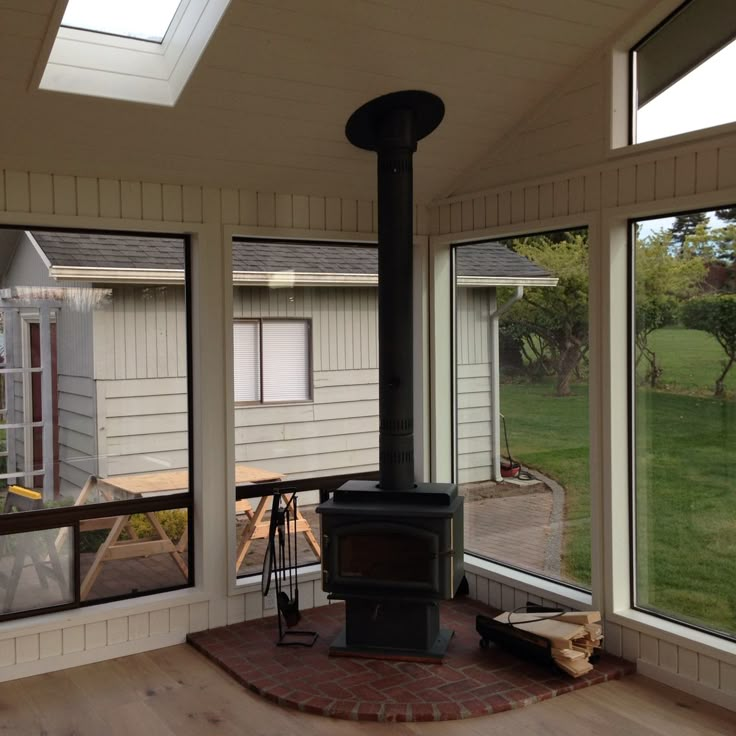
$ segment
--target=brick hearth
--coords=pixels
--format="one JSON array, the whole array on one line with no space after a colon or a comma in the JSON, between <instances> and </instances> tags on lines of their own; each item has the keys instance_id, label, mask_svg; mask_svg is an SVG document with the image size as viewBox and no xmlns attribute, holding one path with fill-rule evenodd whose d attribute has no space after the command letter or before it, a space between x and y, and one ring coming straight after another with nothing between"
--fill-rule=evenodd
<instances>
[{"instance_id":1,"label":"brick hearth","mask_svg":"<svg viewBox=\"0 0 736 736\"><path fill-rule=\"evenodd\" d=\"M442 603L442 625L456 632L442 665L327 656L328 647L344 623L343 605L335 604L305 611L299 628L317 630L320 636L313 649L276 647L277 625L275 616L188 635L189 642L249 689L281 705L335 718L378 721L418 721L451 720L490 714L524 706L633 672L635 665L603 654L593 671L578 679L572 679L552 665L545 666L521 660L512 654L494 647L482 651L475 628L475 614L490 612L487 607L467 599Z\"/></svg>"}]
</instances>

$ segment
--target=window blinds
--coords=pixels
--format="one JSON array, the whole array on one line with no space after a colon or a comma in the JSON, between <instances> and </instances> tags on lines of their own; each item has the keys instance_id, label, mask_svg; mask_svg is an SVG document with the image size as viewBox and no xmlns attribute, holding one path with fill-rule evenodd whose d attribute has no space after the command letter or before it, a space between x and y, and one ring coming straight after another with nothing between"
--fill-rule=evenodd
<instances>
[{"instance_id":1,"label":"window blinds","mask_svg":"<svg viewBox=\"0 0 736 736\"><path fill-rule=\"evenodd\" d=\"M233 324L234 385L234 398L235 402L260 401L260 351L259 322L238 321Z\"/></svg>"},{"instance_id":2,"label":"window blinds","mask_svg":"<svg viewBox=\"0 0 736 736\"><path fill-rule=\"evenodd\" d=\"M310 399L309 362L310 357L309 344L309 329L308 322L299 320L287 321L270 320L262 322L263 334L263 398L264 402L285 401L302 401Z\"/></svg>"}]
</instances>

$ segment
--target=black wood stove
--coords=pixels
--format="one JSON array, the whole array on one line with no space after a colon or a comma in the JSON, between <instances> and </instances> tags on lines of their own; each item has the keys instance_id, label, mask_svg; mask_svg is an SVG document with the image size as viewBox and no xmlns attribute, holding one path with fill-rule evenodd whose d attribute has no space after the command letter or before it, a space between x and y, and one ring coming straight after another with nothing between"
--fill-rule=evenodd
<instances>
[{"instance_id":1,"label":"black wood stove","mask_svg":"<svg viewBox=\"0 0 736 736\"><path fill-rule=\"evenodd\" d=\"M345 135L353 145L378 153L379 411L379 482L350 481L337 490L332 499L316 508L321 517L323 590L346 603L346 627L330 648L330 653L440 661L453 633L439 628L439 600L453 598L463 576L463 501L454 484L414 483L412 294L413 206L412 157L418 142L440 125L445 107L437 96L424 91L405 91L384 95L365 104L349 118Z\"/></svg>"}]
</instances>

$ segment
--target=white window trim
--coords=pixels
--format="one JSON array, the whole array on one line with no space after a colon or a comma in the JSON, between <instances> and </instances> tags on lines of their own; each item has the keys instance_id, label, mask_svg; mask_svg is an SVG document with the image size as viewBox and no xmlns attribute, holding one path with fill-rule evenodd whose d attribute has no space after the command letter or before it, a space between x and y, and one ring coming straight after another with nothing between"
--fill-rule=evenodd
<instances>
[{"instance_id":1,"label":"white window trim","mask_svg":"<svg viewBox=\"0 0 736 736\"><path fill-rule=\"evenodd\" d=\"M229 4L231 0L183 0L161 44L97 32L60 26L62 16L57 12L44 45L50 49L47 56L42 53L34 77L39 89L169 106L175 104Z\"/></svg>"}]
</instances>

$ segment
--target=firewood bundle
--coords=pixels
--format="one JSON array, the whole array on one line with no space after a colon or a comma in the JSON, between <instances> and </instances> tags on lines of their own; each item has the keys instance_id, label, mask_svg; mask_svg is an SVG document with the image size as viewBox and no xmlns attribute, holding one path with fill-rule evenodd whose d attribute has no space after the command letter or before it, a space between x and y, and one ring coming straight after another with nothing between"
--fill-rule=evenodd
<instances>
[{"instance_id":1,"label":"firewood bundle","mask_svg":"<svg viewBox=\"0 0 736 736\"><path fill-rule=\"evenodd\" d=\"M505 612L495 617L495 621L548 640L551 655L558 666L573 677L578 677L592 670L593 666L588 660L602 645L602 630L600 613L596 611L582 611L584 612L546 613L523 613Z\"/></svg>"}]
</instances>

